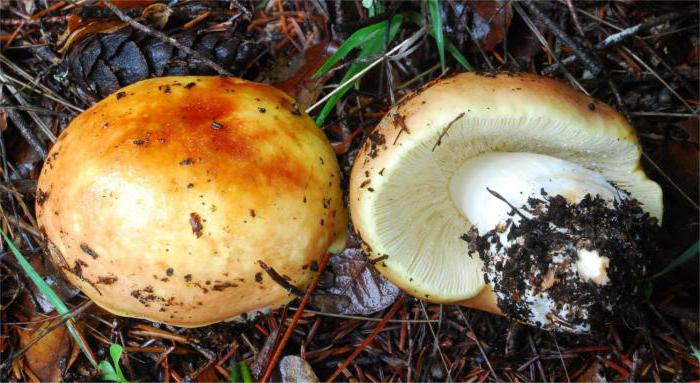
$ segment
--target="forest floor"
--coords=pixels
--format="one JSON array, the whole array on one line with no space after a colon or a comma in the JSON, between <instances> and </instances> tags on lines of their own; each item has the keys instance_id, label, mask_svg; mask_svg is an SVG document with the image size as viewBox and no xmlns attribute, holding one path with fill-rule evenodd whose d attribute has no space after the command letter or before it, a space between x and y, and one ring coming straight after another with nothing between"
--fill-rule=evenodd
<instances>
[{"instance_id":1,"label":"forest floor","mask_svg":"<svg viewBox=\"0 0 700 383\"><path fill-rule=\"evenodd\" d=\"M163 1L157 6L141 0L86 1L0 0L0 158L2 162L0 188L2 229L74 314L77 343L42 291L32 281L6 245L0 255L0 381L100 381L100 373L90 362L109 360L110 344L123 346L122 372L129 381L245 381L241 366L259 380L269 367L273 381L292 376L302 381L313 379L307 365L320 380L359 381L687 381L700 378L698 295L698 172L700 51L698 3L654 1L589 2L431 1L383 1L295 0ZM334 147L346 177L361 142L395 102L435 78L466 70L529 72L552 76L614 107L632 123L643 146L645 171L663 187L665 209L659 254L655 254L647 300L638 302L640 319L611 323L596 334L583 336L549 332L527 327L497 316L457 306L434 304L403 295L365 262L356 240L342 254L333 256L317 290L353 303L306 307L298 322L292 320L300 299L246 323L221 323L193 330L111 315L66 283L48 261L45 242L34 217L36 182L48 149L73 116L120 87L143 78L172 74L226 74L269 83L290 93L320 124ZM331 71L311 77L353 35L361 41ZM357 84L323 102L318 101L357 72L376 63ZM437 25L455 49L446 53L442 68L437 42L429 33ZM282 356L299 355L305 362L290 358L279 369L274 359L282 334L291 327L291 339L280 351ZM365 33L363 28L381 23L380 33ZM368 293L378 288L388 293L379 296ZM405 45L390 55L384 54L401 44Z\"/></svg>"}]
</instances>

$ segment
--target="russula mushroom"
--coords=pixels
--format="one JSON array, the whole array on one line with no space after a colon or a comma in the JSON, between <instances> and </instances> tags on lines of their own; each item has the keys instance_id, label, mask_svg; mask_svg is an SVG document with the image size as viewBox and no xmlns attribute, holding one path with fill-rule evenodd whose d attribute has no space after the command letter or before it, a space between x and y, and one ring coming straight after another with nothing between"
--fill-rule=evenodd
<instances>
[{"instance_id":1,"label":"russula mushroom","mask_svg":"<svg viewBox=\"0 0 700 383\"><path fill-rule=\"evenodd\" d=\"M293 285L302 286L310 281L314 265L333 243L344 245L345 215L340 187L340 170L333 150L322 132L288 95L271 87L234 78L208 77L166 77L147 80L122 88L75 118L52 147L39 179L36 204L38 221L47 238L52 260L65 272L67 279L99 305L116 314L189 327L195 327L233 318L240 314L288 302L292 298L286 290L268 276L258 264L263 261Z\"/></svg>"},{"instance_id":2,"label":"russula mushroom","mask_svg":"<svg viewBox=\"0 0 700 383\"><path fill-rule=\"evenodd\" d=\"M350 180L350 206L353 223L371 258L383 257L377 269L404 290L417 297L436 302L461 304L504 315L542 328L574 332L587 332L595 322L608 319L613 311L642 290L641 282L653 244L653 233L662 214L661 187L647 178L640 165L641 150L633 130L622 116L609 107L552 79L526 74L505 74L489 75L466 73L432 83L407 97L394 107L371 133L356 157Z\"/></svg>"}]
</instances>

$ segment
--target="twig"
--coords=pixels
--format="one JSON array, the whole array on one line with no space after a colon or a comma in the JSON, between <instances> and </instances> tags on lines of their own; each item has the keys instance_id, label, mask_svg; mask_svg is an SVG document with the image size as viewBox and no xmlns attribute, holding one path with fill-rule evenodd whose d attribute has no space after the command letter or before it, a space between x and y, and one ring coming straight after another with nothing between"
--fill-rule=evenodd
<instances>
[{"instance_id":1,"label":"twig","mask_svg":"<svg viewBox=\"0 0 700 383\"><path fill-rule=\"evenodd\" d=\"M618 88L612 80L612 79L608 78L608 84L616 100L618 105L618 109L620 110L627 120L631 120L631 117L627 108L625 105Z\"/></svg>"},{"instance_id":2,"label":"twig","mask_svg":"<svg viewBox=\"0 0 700 383\"><path fill-rule=\"evenodd\" d=\"M252 13L248 9L248 8L243 5L237 0L229 0L237 9L241 10L244 15L246 19L251 20L253 17Z\"/></svg>"},{"instance_id":3,"label":"twig","mask_svg":"<svg viewBox=\"0 0 700 383\"><path fill-rule=\"evenodd\" d=\"M669 117L688 118L697 117L697 113L684 113L664 112L631 112L630 115L637 117L643 116L660 117Z\"/></svg>"},{"instance_id":4,"label":"twig","mask_svg":"<svg viewBox=\"0 0 700 383\"><path fill-rule=\"evenodd\" d=\"M12 109L5 109L8 116L12 121L18 129L29 145L43 158L47 157L47 152L42 144L34 134L29 127L27 123L24 119L16 110Z\"/></svg>"},{"instance_id":5,"label":"twig","mask_svg":"<svg viewBox=\"0 0 700 383\"><path fill-rule=\"evenodd\" d=\"M373 330L361 344L355 348L355 350L342 362L331 376L326 380L331 383L357 356L361 352L366 348L381 330L385 327L389 320L398 310L402 306L406 296L401 296L392 306L391 308L383 318L382 321L377 324Z\"/></svg>"},{"instance_id":6,"label":"twig","mask_svg":"<svg viewBox=\"0 0 700 383\"><path fill-rule=\"evenodd\" d=\"M33 111L27 111L27 112L34 122L49 140L53 143L55 142L57 138L54 134L49 128L47 124ZM17 101L20 105L25 106L31 106L14 86L7 84L5 84L7 88L12 95ZM0 73L0 79L4 81L4 76Z\"/></svg>"},{"instance_id":7,"label":"twig","mask_svg":"<svg viewBox=\"0 0 700 383\"><path fill-rule=\"evenodd\" d=\"M562 355L561 350L558 344L557 338L557 334L550 331L549 333L552 337L554 340L558 353L558 355L563 367L567 381L569 383L571 382L568 372L567 367Z\"/></svg>"},{"instance_id":8,"label":"twig","mask_svg":"<svg viewBox=\"0 0 700 383\"><path fill-rule=\"evenodd\" d=\"M644 32L658 25L673 20L681 15L675 12L650 19L609 36L594 46L595 50L602 50L622 42L628 38ZM543 74L550 74L558 70L564 65L568 65L577 61L579 57L576 54L562 59L560 63L555 63L541 70Z\"/></svg>"},{"instance_id":9,"label":"twig","mask_svg":"<svg viewBox=\"0 0 700 383\"><path fill-rule=\"evenodd\" d=\"M578 14L572 0L565 0L567 7L568 7L572 17L575 26L577 30L582 37L585 37L585 34L579 19Z\"/></svg>"},{"instance_id":10,"label":"twig","mask_svg":"<svg viewBox=\"0 0 700 383\"><path fill-rule=\"evenodd\" d=\"M623 46L622 49L627 53L640 64L655 77L682 103L687 107L689 111L693 113L697 113L697 111L690 106L685 99L678 94L664 79L645 62L638 56L628 48Z\"/></svg>"},{"instance_id":11,"label":"twig","mask_svg":"<svg viewBox=\"0 0 700 383\"><path fill-rule=\"evenodd\" d=\"M309 309L305 309L304 312L323 316L348 319L365 321L372 322L379 322L383 319L379 318L369 317L354 315L337 314L313 310ZM438 323L438 320L425 320L419 319L413 320L394 319L387 321L390 323L416 323ZM293 311L297 311L298 309L294 307L289 307L289 310Z\"/></svg>"},{"instance_id":12,"label":"twig","mask_svg":"<svg viewBox=\"0 0 700 383\"><path fill-rule=\"evenodd\" d=\"M646 20L634 26L625 29L619 32L609 36L600 43L601 47L607 47L621 42L627 38L646 31L656 26L678 18L682 14L675 12L673 12L668 14Z\"/></svg>"},{"instance_id":13,"label":"twig","mask_svg":"<svg viewBox=\"0 0 700 383\"><path fill-rule=\"evenodd\" d=\"M461 307L457 306L458 311L465 322L469 331L473 334L473 339L477 346L489 369L492 376L495 381L499 381L501 380L495 372L486 353L472 328L470 321L467 319L466 315Z\"/></svg>"},{"instance_id":14,"label":"twig","mask_svg":"<svg viewBox=\"0 0 700 383\"><path fill-rule=\"evenodd\" d=\"M69 316L56 315L51 317L42 319L43 322L48 319L52 320L56 320L56 322L51 324L47 327L42 329L37 329L38 335L36 335L23 345L23 347L10 356L6 362L13 362L22 356L36 343L41 340L47 335L57 328L63 325L68 325L68 321L72 321ZM94 303L91 301L87 301L72 310L72 314L77 317ZM24 323L38 323L41 321L32 321ZM59 320L55 319L62 318Z\"/></svg>"},{"instance_id":15,"label":"twig","mask_svg":"<svg viewBox=\"0 0 700 383\"><path fill-rule=\"evenodd\" d=\"M200 60L219 74L223 76L232 76L232 73L231 73L213 61L200 53L190 48L185 46L173 38L170 37L159 31L154 30L144 25L139 23L127 15L109 0L102 2L111 10L123 21L127 23L134 28L153 36L162 41L172 45L187 54Z\"/></svg>"},{"instance_id":16,"label":"twig","mask_svg":"<svg viewBox=\"0 0 700 383\"><path fill-rule=\"evenodd\" d=\"M523 219L526 220L530 220L522 214L517 208L510 203L507 199L497 192L487 187L487 191L495 197L500 200L507 204L509 207Z\"/></svg>"},{"instance_id":17,"label":"twig","mask_svg":"<svg viewBox=\"0 0 700 383\"><path fill-rule=\"evenodd\" d=\"M304 311L304 309L308 303L314 290L315 290L326 267L330 258L330 253L326 253L320 261L318 271L311 283L308 287L293 317L277 347L277 348L266 368L264 373L260 380L262 382L266 382L269 380L273 370L283 351L297 323Z\"/></svg>"},{"instance_id":18,"label":"twig","mask_svg":"<svg viewBox=\"0 0 700 383\"><path fill-rule=\"evenodd\" d=\"M538 358L536 361L537 366L542 379L542 381L546 382L547 380L546 375L542 366L542 364L539 357L541 356L537 350L534 343L530 330L528 330L527 334L528 342L533 353L533 354L537 356Z\"/></svg>"},{"instance_id":19,"label":"twig","mask_svg":"<svg viewBox=\"0 0 700 383\"><path fill-rule=\"evenodd\" d=\"M443 139L446 134L447 136L448 131L456 121L462 118L465 114L466 113L462 112L450 122L440 134L438 138L431 151L432 152L442 143L442 139Z\"/></svg>"},{"instance_id":20,"label":"twig","mask_svg":"<svg viewBox=\"0 0 700 383\"><path fill-rule=\"evenodd\" d=\"M447 375L447 382L452 382L452 378L450 369L448 365L440 345L438 337L434 329L433 328L432 324L427 324L428 327L434 340L434 345L436 346L444 368ZM424 304L423 301L419 301L423 312L426 319L430 319Z\"/></svg>"},{"instance_id":21,"label":"twig","mask_svg":"<svg viewBox=\"0 0 700 383\"><path fill-rule=\"evenodd\" d=\"M603 68L598 58L588 53L584 48L580 46L574 41L536 6L534 2L522 2L521 4L528 8L532 14L548 28L559 39L572 50L577 57L581 60L589 71L595 76L602 72Z\"/></svg>"},{"instance_id":22,"label":"twig","mask_svg":"<svg viewBox=\"0 0 700 383\"><path fill-rule=\"evenodd\" d=\"M464 24L464 25L470 37L477 48L484 59L490 70L495 70L495 68L490 59L483 49L482 49L481 45L476 37L467 23Z\"/></svg>"},{"instance_id":23,"label":"twig","mask_svg":"<svg viewBox=\"0 0 700 383\"><path fill-rule=\"evenodd\" d=\"M261 260L258 261L259 266L269 275L271 279L277 283L286 290L298 296L304 296L304 291L301 289L293 285L278 273L271 267Z\"/></svg>"},{"instance_id":24,"label":"twig","mask_svg":"<svg viewBox=\"0 0 700 383\"><path fill-rule=\"evenodd\" d=\"M518 13L526 24L531 30L536 37L540 43L556 62L560 62L558 58L549 46L545 38L540 31L539 31L525 11L520 7L518 2L513 2L512 5L513 7ZM587 95L591 95L587 91L566 68L562 68L563 71L568 80L577 86L581 91Z\"/></svg>"},{"instance_id":25,"label":"twig","mask_svg":"<svg viewBox=\"0 0 700 383\"><path fill-rule=\"evenodd\" d=\"M59 103L77 112L81 112L85 110L74 105L54 92L54 91L41 83L31 75L18 66L7 57L0 53L0 61L18 74L26 80L31 82L35 86L39 88L43 93L37 91L34 87L30 87L9 75L7 72L1 71L0 72L4 77L34 92Z\"/></svg>"},{"instance_id":26,"label":"twig","mask_svg":"<svg viewBox=\"0 0 700 383\"><path fill-rule=\"evenodd\" d=\"M679 84L693 97L698 98L698 90L691 85L692 81L687 81L687 79L682 76L674 66L669 63L667 59L657 53L655 49L651 46L644 40L638 37L637 42L643 47L653 56L653 60L656 60L662 65L677 79Z\"/></svg>"}]
</instances>

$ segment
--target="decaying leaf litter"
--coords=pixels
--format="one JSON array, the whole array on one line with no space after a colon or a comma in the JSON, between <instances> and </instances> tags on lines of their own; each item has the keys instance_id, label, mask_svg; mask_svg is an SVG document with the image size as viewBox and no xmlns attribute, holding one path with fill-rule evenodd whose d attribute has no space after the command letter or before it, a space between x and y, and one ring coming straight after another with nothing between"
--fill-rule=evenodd
<instances>
[{"instance_id":1,"label":"decaying leaf litter","mask_svg":"<svg viewBox=\"0 0 700 383\"><path fill-rule=\"evenodd\" d=\"M446 381L690 380L698 376L697 254L698 196L698 5L691 2L588 3L560 2L517 3L494 1L472 2L231 1L211 2L183 1L158 4L143 1L83 2L52 2L30 0L0 2L2 111L0 115L2 165L2 227L29 262L73 313L76 339L7 246L1 257L2 317L0 380L99 380L99 374L90 361L115 363L109 347L117 343L125 351L116 360L127 380L243 380L248 369L255 380L266 374L277 380L294 372L270 367L272 356L298 355L307 361L318 379L369 381L389 380ZM72 117L108 92L143 78L169 74L227 74L273 83L293 95L322 123L347 175L359 144L393 103L429 81L455 71L472 70L524 71L550 74L622 111L633 123L643 143L647 172L664 187L666 209L661 249L652 273L659 273L648 287L649 302L640 302L643 316L632 323L614 323L595 336L584 337L542 332L494 316L454 306L431 304L407 297L397 300L399 292L358 256L359 241L351 238L348 251L331 259L302 313L294 318L301 300L244 324L224 323L197 329L184 329L113 316L101 311L61 280L60 274L44 261L46 247L33 216L36 179L48 148ZM333 68L322 67L335 54ZM296 362L291 369L307 371Z\"/></svg>"}]
</instances>

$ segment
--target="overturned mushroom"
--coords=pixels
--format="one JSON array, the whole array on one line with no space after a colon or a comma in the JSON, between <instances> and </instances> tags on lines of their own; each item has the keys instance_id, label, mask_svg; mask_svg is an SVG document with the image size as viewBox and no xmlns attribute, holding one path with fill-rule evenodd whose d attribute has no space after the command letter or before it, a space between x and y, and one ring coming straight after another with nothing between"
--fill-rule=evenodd
<instances>
[{"instance_id":1,"label":"overturned mushroom","mask_svg":"<svg viewBox=\"0 0 700 383\"><path fill-rule=\"evenodd\" d=\"M199 326L235 317L247 312L288 302L292 297L260 268L259 261L272 267L293 285L302 286L310 281L313 266L334 242L342 244L346 221L340 188L340 172L332 147L310 118L298 109L293 99L272 87L232 78L206 77L166 77L143 81L119 90L77 117L59 138L49 154L38 182L37 218L48 239L53 261L64 270L68 279L99 305L116 314L190 327Z\"/></svg>"},{"instance_id":2,"label":"overturned mushroom","mask_svg":"<svg viewBox=\"0 0 700 383\"><path fill-rule=\"evenodd\" d=\"M358 153L351 175L350 202L353 223L372 257L386 257L377 268L393 282L417 297L437 302L458 303L505 315L543 328L575 332L587 332L596 322L608 320L631 296L640 294L658 220L663 212L660 186L647 178L639 164L641 150L631 126L611 108L550 79L526 74L462 74L434 83L407 97L388 113Z\"/></svg>"}]
</instances>

